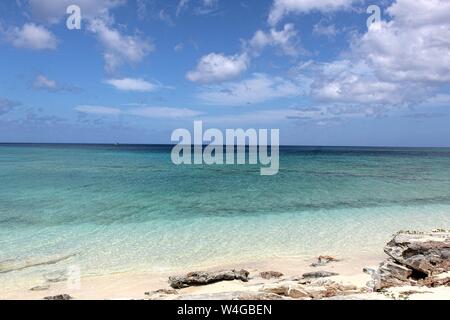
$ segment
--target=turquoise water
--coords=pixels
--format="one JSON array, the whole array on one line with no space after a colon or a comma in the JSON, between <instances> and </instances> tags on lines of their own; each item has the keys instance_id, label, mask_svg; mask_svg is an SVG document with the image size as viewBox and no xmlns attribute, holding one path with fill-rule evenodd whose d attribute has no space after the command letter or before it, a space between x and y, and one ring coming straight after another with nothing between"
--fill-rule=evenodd
<instances>
[{"instance_id":1,"label":"turquoise water","mask_svg":"<svg viewBox=\"0 0 450 320\"><path fill-rule=\"evenodd\" d=\"M280 170L277 176L261 176L258 165L175 166L170 162L170 146L124 146L0 145L0 281L36 276L72 265L79 266L83 275L97 275L122 271L152 271L188 269L198 266L237 262L281 256L310 257L319 254L334 254L345 257L360 253L380 252L392 233L402 229L450 228L450 149L337 148L283 147L280 151Z\"/></svg>"}]
</instances>

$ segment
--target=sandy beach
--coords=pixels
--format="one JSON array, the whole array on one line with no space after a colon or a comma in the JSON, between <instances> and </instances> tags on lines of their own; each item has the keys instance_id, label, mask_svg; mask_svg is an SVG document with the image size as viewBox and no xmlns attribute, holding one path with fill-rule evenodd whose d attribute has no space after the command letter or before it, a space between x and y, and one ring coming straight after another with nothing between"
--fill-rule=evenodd
<instances>
[{"instance_id":1,"label":"sandy beach","mask_svg":"<svg viewBox=\"0 0 450 320\"><path fill-rule=\"evenodd\" d=\"M249 271L249 282L244 282L237 280L220 282L204 286L195 286L178 290L176 295L152 295L152 292L162 289L170 290L168 279L172 275L182 274L182 272L129 272L98 276L81 277L79 288L71 288L66 281L56 282L51 284L43 282L21 283L20 288L8 291L0 290L0 299L15 299L38 300L48 296L54 296L66 294L77 300L131 300L154 299L181 299L185 300L200 299L221 299L232 298L236 293L256 294L260 291L262 286L276 284L280 279L262 279L260 273L264 271L276 271L283 274L282 279L293 279L307 272L326 271L335 273L339 275L326 278L339 283L364 288L371 279L370 275L363 272L363 268L370 266L377 266L386 256L382 253L378 255L362 255L351 258L344 258L323 267L314 267L310 265L316 260L297 257L276 257L262 261L251 261L239 264L215 266L201 269L207 271L235 269L244 269ZM404 299L407 291L407 299L450 299L450 287L429 288L421 287L402 286L390 288L382 293L372 292L366 292L341 297L341 299Z\"/></svg>"}]
</instances>

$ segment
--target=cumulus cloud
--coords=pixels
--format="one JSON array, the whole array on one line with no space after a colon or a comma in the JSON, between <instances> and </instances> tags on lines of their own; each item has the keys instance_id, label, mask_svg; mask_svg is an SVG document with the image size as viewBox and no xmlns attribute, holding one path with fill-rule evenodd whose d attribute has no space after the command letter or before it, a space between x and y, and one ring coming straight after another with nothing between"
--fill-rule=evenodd
<instances>
[{"instance_id":1,"label":"cumulus cloud","mask_svg":"<svg viewBox=\"0 0 450 320\"><path fill-rule=\"evenodd\" d=\"M154 91L158 89L159 85L139 78L124 78L120 79L108 79L103 82L109 84L119 90L124 91L146 92L150 92Z\"/></svg>"},{"instance_id":2,"label":"cumulus cloud","mask_svg":"<svg viewBox=\"0 0 450 320\"><path fill-rule=\"evenodd\" d=\"M83 105L75 107L75 111L85 114L102 115L112 116L125 115L141 117L145 118L164 119L179 119L192 118L204 114L201 112L186 108L155 107L142 107L138 108L124 109L113 107L97 106Z\"/></svg>"},{"instance_id":3,"label":"cumulus cloud","mask_svg":"<svg viewBox=\"0 0 450 320\"><path fill-rule=\"evenodd\" d=\"M275 0L272 6L269 14L268 21L271 25L275 25L285 16L292 13L308 13L314 11L328 12L350 8L353 2L355 2L358 0Z\"/></svg>"},{"instance_id":4,"label":"cumulus cloud","mask_svg":"<svg viewBox=\"0 0 450 320\"><path fill-rule=\"evenodd\" d=\"M264 48L269 46L273 47L277 47L281 49L284 54L292 56L296 56L298 52L296 44L293 40L297 34L293 24L285 24L282 30L277 30L273 28L270 29L268 33L261 30L258 30L247 44L247 49L254 54L258 55Z\"/></svg>"},{"instance_id":5,"label":"cumulus cloud","mask_svg":"<svg viewBox=\"0 0 450 320\"><path fill-rule=\"evenodd\" d=\"M313 63L302 71L309 70L314 80L311 86L312 97L320 102L324 102L337 104L342 103L355 106L362 105L369 107L375 106L380 110L388 111L395 107L409 107L420 104L435 95L438 90L450 82L450 20L443 18L450 16L450 1L436 0L418 0L413 2L406 0L398 0L385 10L391 16L390 20L372 24L368 31L354 39L346 59L340 59L326 63Z\"/></svg>"},{"instance_id":6,"label":"cumulus cloud","mask_svg":"<svg viewBox=\"0 0 450 320\"><path fill-rule=\"evenodd\" d=\"M135 64L139 63L154 49L152 44L149 40L144 39L137 35L134 36L124 35L109 25L102 19L93 19L89 25L89 31L93 32L97 37L99 42L101 43L104 49L105 70L110 73L114 72L116 68L124 63L128 63Z\"/></svg>"},{"instance_id":7,"label":"cumulus cloud","mask_svg":"<svg viewBox=\"0 0 450 320\"><path fill-rule=\"evenodd\" d=\"M60 0L56 1L52 0L29 0L29 4L31 15L34 20L52 24L58 23L67 16L65 11L69 5L78 5L82 10L82 17L85 21L87 25L87 30L95 34L104 51L105 70L110 73L114 72L119 66L125 63L136 64L141 62L153 49L152 43L138 35L126 35L114 27L114 19L111 13L112 10L126 3L126 0ZM56 42L50 36L45 33L41 26L40 35L41 42L47 39L46 44L43 48L56 48ZM40 39L34 35L28 39Z\"/></svg>"},{"instance_id":8,"label":"cumulus cloud","mask_svg":"<svg viewBox=\"0 0 450 320\"><path fill-rule=\"evenodd\" d=\"M280 77L271 77L265 74L253 74L251 78L236 82L230 82L206 87L202 88L198 96L204 103L215 105L243 106L250 104L263 102L278 98L287 98L299 96L304 94L304 88L300 85L292 81L284 79Z\"/></svg>"},{"instance_id":9,"label":"cumulus cloud","mask_svg":"<svg viewBox=\"0 0 450 320\"><path fill-rule=\"evenodd\" d=\"M380 78L391 81L438 82L442 83L450 81L450 19L450 1L444 0L418 0L413 2L406 0L398 0L385 11L392 17L392 21L373 24L367 33L354 45L356 53L361 57L366 56L367 61L377 73Z\"/></svg>"},{"instance_id":10,"label":"cumulus cloud","mask_svg":"<svg viewBox=\"0 0 450 320\"><path fill-rule=\"evenodd\" d=\"M190 81L204 83L217 82L227 80L237 76L247 69L249 61L248 55L244 53L239 55L226 56L220 53L210 53L210 54L203 56L199 61L195 70L188 72L187 77Z\"/></svg>"},{"instance_id":11,"label":"cumulus cloud","mask_svg":"<svg viewBox=\"0 0 450 320\"><path fill-rule=\"evenodd\" d=\"M280 31L273 28L266 32L259 29L249 41L245 41L241 53L233 55L225 55L221 53L211 53L201 57L195 69L187 73L187 79L193 82L205 83L220 82L229 80L238 76L245 71L246 71L252 59L260 55L263 49L269 46L279 48L284 54L294 56L298 53L296 45L293 40L297 34L292 24L286 24Z\"/></svg>"},{"instance_id":12,"label":"cumulus cloud","mask_svg":"<svg viewBox=\"0 0 450 320\"><path fill-rule=\"evenodd\" d=\"M20 48L34 50L51 50L57 48L58 42L56 38L49 30L42 26L37 25L33 23L27 23L20 27L14 27L4 31L5 36L7 41L17 48Z\"/></svg>"}]
</instances>

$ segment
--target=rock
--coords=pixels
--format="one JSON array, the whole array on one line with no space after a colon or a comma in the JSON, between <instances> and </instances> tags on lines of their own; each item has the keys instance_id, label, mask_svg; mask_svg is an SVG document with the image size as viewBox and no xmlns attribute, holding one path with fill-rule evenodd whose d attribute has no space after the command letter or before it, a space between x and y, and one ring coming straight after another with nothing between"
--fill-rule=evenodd
<instances>
[{"instance_id":1,"label":"rock","mask_svg":"<svg viewBox=\"0 0 450 320\"><path fill-rule=\"evenodd\" d=\"M436 275L445 272L450 271L450 231L436 230L435 231L422 233L418 232L407 232L403 231L396 234L392 240L384 247L384 252L400 264L415 270L416 274L414 276L417 278L424 278L428 276Z\"/></svg>"},{"instance_id":2,"label":"rock","mask_svg":"<svg viewBox=\"0 0 450 320\"><path fill-rule=\"evenodd\" d=\"M274 284L268 284L263 286L260 290L266 293L280 295L292 298L309 298L310 294L304 289L304 287L294 282L285 282Z\"/></svg>"},{"instance_id":3,"label":"rock","mask_svg":"<svg viewBox=\"0 0 450 320\"><path fill-rule=\"evenodd\" d=\"M448 286L450 287L450 272L446 272L448 273L439 274L438 276L432 276L418 281L418 285L426 286L429 287Z\"/></svg>"},{"instance_id":4,"label":"rock","mask_svg":"<svg viewBox=\"0 0 450 320\"><path fill-rule=\"evenodd\" d=\"M151 292L146 292L145 295L152 295L156 294L163 295L175 295L179 292L173 289L158 289L158 290Z\"/></svg>"},{"instance_id":5,"label":"rock","mask_svg":"<svg viewBox=\"0 0 450 320\"><path fill-rule=\"evenodd\" d=\"M314 272L304 273L302 276L307 279L312 278L316 278L329 277L338 275L338 273L331 272L325 271L318 271Z\"/></svg>"},{"instance_id":6,"label":"rock","mask_svg":"<svg viewBox=\"0 0 450 320\"><path fill-rule=\"evenodd\" d=\"M59 294L61 295L49 296L43 298L46 300L71 300L74 298L67 294Z\"/></svg>"},{"instance_id":7,"label":"rock","mask_svg":"<svg viewBox=\"0 0 450 320\"><path fill-rule=\"evenodd\" d=\"M289 298L275 294L271 293L258 293L254 294L244 294L238 297L237 300L288 300Z\"/></svg>"},{"instance_id":8,"label":"rock","mask_svg":"<svg viewBox=\"0 0 450 320\"><path fill-rule=\"evenodd\" d=\"M301 285L295 282L287 281L271 284L264 285L260 290L266 293L275 294L288 297L295 299L320 299L330 297L337 295L348 295L362 292L356 286L349 284L343 284L327 279L320 279L305 285Z\"/></svg>"},{"instance_id":9,"label":"rock","mask_svg":"<svg viewBox=\"0 0 450 320\"><path fill-rule=\"evenodd\" d=\"M282 295L286 296L288 291L292 285L295 285L295 283L278 283L276 284L268 284L263 286L260 290L267 293L271 293L275 294Z\"/></svg>"},{"instance_id":10,"label":"rock","mask_svg":"<svg viewBox=\"0 0 450 320\"><path fill-rule=\"evenodd\" d=\"M30 291L44 291L49 289L51 287L48 285L44 285L40 286L37 286L30 288Z\"/></svg>"},{"instance_id":11,"label":"rock","mask_svg":"<svg viewBox=\"0 0 450 320\"><path fill-rule=\"evenodd\" d=\"M387 288L395 286L400 286L412 284L409 279L412 273L412 270L406 267L399 264L395 261L391 259L387 259L387 260L381 263L378 269L374 272L372 272L372 281L366 285L376 291Z\"/></svg>"},{"instance_id":12,"label":"rock","mask_svg":"<svg viewBox=\"0 0 450 320\"><path fill-rule=\"evenodd\" d=\"M171 287L175 289L179 289L188 287L193 286L200 286L222 281L240 280L247 283L249 272L242 269L238 271L236 270L229 270L213 272L207 272L203 271L195 272L191 272L184 276L175 276L169 277L169 283Z\"/></svg>"},{"instance_id":13,"label":"rock","mask_svg":"<svg viewBox=\"0 0 450 320\"><path fill-rule=\"evenodd\" d=\"M322 255L317 258L317 262L311 264L312 267L324 266L330 263L331 262L338 262L339 260L331 256L327 255Z\"/></svg>"},{"instance_id":14,"label":"rock","mask_svg":"<svg viewBox=\"0 0 450 320\"><path fill-rule=\"evenodd\" d=\"M295 287L291 287L287 290L286 295L286 296L297 299L300 298L306 298L310 297L310 293L303 288L299 286Z\"/></svg>"},{"instance_id":15,"label":"rock","mask_svg":"<svg viewBox=\"0 0 450 320\"><path fill-rule=\"evenodd\" d=\"M274 278L279 278L283 276L283 273L275 271L263 271L265 272L261 272L260 275L262 278L268 280Z\"/></svg>"},{"instance_id":16,"label":"rock","mask_svg":"<svg viewBox=\"0 0 450 320\"><path fill-rule=\"evenodd\" d=\"M450 231L438 229L431 232L418 232L404 231L398 232L389 243L385 246L384 251L389 257L386 261L382 262L377 270L366 268L364 271L372 275L372 280L366 285L376 291L383 289L396 286L413 285L422 285L431 287L436 286L448 285L450 282L450 274L446 275L450 270Z\"/></svg>"}]
</instances>

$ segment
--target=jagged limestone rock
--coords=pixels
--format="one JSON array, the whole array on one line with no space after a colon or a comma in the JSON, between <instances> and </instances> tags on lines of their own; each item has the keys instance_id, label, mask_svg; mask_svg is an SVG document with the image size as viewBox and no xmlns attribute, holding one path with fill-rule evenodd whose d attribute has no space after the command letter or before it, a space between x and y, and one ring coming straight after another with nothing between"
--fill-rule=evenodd
<instances>
[{"instance_id":1,"label":"jagged limestone rock","mask_svg":"<svg viewBox=\"0 0 450 320\"><path fill-rule=\"evenodd\" d=\"M188 273L187 275L183 276L175 276L169 277L169 283L172 288L176 289L187 288L185 287L205 285L217 282L223 281L240 280L244 282L248 281L249 272L243 269L239 270L228 270L213 272L200 271Z\"/></svg>"}]
</instances>

